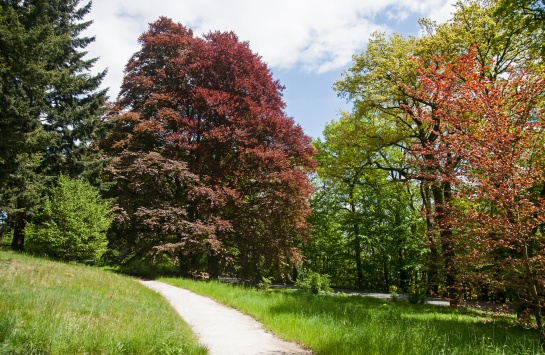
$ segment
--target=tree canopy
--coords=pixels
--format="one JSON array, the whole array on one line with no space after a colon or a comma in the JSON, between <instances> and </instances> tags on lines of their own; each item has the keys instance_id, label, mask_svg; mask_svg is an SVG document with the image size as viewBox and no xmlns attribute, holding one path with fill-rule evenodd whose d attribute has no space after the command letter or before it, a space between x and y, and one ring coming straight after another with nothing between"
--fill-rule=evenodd
<instances>
[{"instance_id":1,"label":"tree canopy","mask_svg":"<svg viewBox=\"0 0 545 355\"><path fill-rule=\"evenodd\" d=\"M307 234L308 200L310 189L306 173L314 168L310 140L293 120L285 115L281 94L282 86L274 80L267 65L231 32L210 32L202 38L194 37L192 31L162 16L139 39L141 48L129 61L116 110L111 116L116 128L102 145L113 156L123 159L135 159L141 164L150 164L144 157L156 152L155 158L168 164L178 165L193 182L191 187L176 181L176 173L164 182L186 197L181 206L186 212L181 215L188 225L204 227L189 235L196 241L215 241L197 248L190 248L185 242L185 232L173 231L154 242L159 249L170 254L187 270L198 270L204 263L211 274L216 275L220 267L247 278L259 278L261 270L275 269L298 261L297 240ZM146 190L140 192L151 204L168 205L172 197ZM133 243L144 252L150 253L149 247L137 241L153 230L138 230ZM136 201L124 200L117 205L121 211L127 211ZM120 167L115 161L116 176L127 173L131 166ZM174 220L179 213L163 210L165 220ZM118 224L117 238L128 233ZM146 179L158 176L154 171Z\"/></svg>"}]
</instances>

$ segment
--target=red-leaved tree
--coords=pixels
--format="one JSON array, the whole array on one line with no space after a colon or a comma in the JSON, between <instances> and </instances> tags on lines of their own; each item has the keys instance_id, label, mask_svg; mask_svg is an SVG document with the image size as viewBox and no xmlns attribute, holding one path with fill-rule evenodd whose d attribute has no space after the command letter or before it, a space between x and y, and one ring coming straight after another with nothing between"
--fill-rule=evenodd
<instances>
[{"instance_id":1,"label":"red-leaved tree","mask_svg":"<svg viewBox=\"0 0 545 355\"><path fill-rule=\"evenodd\" d=\"M308 198L311 192L306 173L314 169L310 140L285 112L281 94L282 86L274 80L267 66L232 32L212 32L201 38L193 36L192 31L162 16L140 38L141 49L129 60L116 111L111 115L116 128L103 145L110 154L118 157L114 164L117 175L124 168L115 165L125 156L132 157L155 152L164 159L183 163L188 173L197 178L190 188L184 186L186 211L180 218L207 228L198 230L205 234L193 240L206 242L206 248L188 247L181 234L162 232L165 240L176 239L180 242L156 243L155 249L175 255L180 263L194 269L206 263L209 272L216 276L221 268L235 272L243 278L256 279L272 270L276 272L301 259L296 247L298 239L307 235ZM125 211L134 202L125 199L125 206L118 206ZM150 192L145 198L152 200L162 198ZM137 220L137 214L129 217Z\"/></svg>"},{"instance_id":2,"label":"red-leaved tree","mask_svg":"<svg viewBox=\"0 0 545 355\"><path fill-rule=\"evenodd\" d=\"M457 251L457 270L460 276L459 282L465 282L474 286L484 282L492 283L497 290L509 291L511 300L520 302L533 312L542 345L545 350L545 335L542 317L545 310L545 242L542 232L545 220L545 116L542 108L545 78L514 68L506 78L489 79L485 74L488 68L481 66L473 50L451 62L444 57L436 58L430 66L420 62L419 80L421 87L410 92L414 97L428 103L433 109L421 110L418 115L439 137L433 147L415 147L415 160L423 161L421 154L433 157L436 175L426 178L447 179L454 186L454 200L448 207L448 226L453 232L451 247ZM442 127L435 126L439 120Z\"/></svg>"}]
</instances>

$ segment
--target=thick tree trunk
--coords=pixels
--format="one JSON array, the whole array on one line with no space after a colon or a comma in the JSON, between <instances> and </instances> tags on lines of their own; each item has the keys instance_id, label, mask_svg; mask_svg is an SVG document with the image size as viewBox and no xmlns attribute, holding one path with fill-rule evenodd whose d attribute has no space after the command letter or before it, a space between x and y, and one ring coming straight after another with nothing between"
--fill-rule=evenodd
<instances>
[{"instance_id":1,"label":"thick tree trunk","mask_svg":"<svg viewBox=\"0 0 545 355\"><path fill-rule=\"evenodd\" d=\"M16 212L14 218L14 230L13 237L11 245L11 249L17 251L24 251L24 229L26 225L26 212Z\"/></svg>"},{"instance_id":2,"label":"thick tree trunk","mask_svg":"<svg viewBox=\"0 0 545 355\"><path fill-rule=\"evenodd\" d=\"M543 322L542 314L543 310L540 297L537 290L537 282L532 273L530 266L530 258L527 244L525 244L523 248L523 256L524 260L526 277L527 277L529 290L532 297L532 303L534 314L536 321L537 330L539 334L539 342L541 347L544 352L545 350L545 328Z\"/></svg>"},{"instance_id":3,"label":"thick tree trunk","mask_svg":"<svg viewBox=\"0 0 545 355\"><path fill-rule=\"evenodd\" d=\"M356 220L357 209L354 198L354 194L355 184L353 183L349 185L350 189L349 191L350 211L352 219L353 244L355 257L357 277L357 285L356 285L359 290L363 289L363 270L361 256L361 247L360 230L359 225Z\"/></svg>"},{"instance_id":4,"label":"thick tree trunk","mask_svg":"<svg viewBox=\"0 0 545 355\"><path fill-rule=\"evenodd\" d=\"M421 183L420 190L422 201L426 211L425 221L426 219L426 230L428 231L428 241L430 252L430 259L427 266L428 286L429 292L433 295L437 295L439 291L439 286L438 269L440 264L439 259L439 255L437 247L437 242L435 239L435 233L429 233L429 232L433 230L433 222L431 217L432 209L429 187Z\"/></svg>"},{"instance_id":5,"label":"thick tree trunk","mask_svg":"<svg viewBox=\"0 0 545 355\"><path fill-rule=\"evenodd\" d=\"M218 279L219 275L219 256L216 254L209 253L207 256L207 271L211 279Z\"/></svg>"},{"instance_id":6,"label":"thick tree trunk","mask_svg":"<svg viewBox=\"0 0 545 355\"><path fill-rule=\"evenodd\" d=\"M458 306L460 300L460 296L457 285L457 272L455 266L455 251L452 242L452 229L449 221L448 220L448 207L452 199L452 193L450 184L447 182L444 183L432 185L432 191L435 203L435 208L436 224L440 231L439 233L443 256L444 264L444 272L446 280L447 296L452 307Z\"/></svg>"},{"instance_id":7,"label":"thick tree trunk","mask_svg":"<svg viewBox=\"0 0 545 355\"><path fill-rule=\"evenodd\" d=\"M190 273L190 265L188 256L181 252L179 252L178 257L179 261L179 265L180 275L183 277L189 277Z\"/></svg>"}]
</instances>

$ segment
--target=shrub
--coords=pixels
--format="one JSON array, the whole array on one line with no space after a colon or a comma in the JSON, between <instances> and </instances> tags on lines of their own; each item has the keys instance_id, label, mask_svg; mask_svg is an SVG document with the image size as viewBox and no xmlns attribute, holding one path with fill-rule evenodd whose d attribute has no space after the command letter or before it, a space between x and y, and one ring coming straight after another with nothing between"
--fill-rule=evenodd
<instances>
[{"instance_id":1,"label":"shrub","mask_svg":"<svg viewBox=\"0 0 545 355\"><path fill-rule=\"evenodd\" d=\"M397 286L396 285L392 285L389 287L390 295L390 299L394 302L398 300L399 298L399 290Z\"/></svg>"},{"instance_id":2,"label":"shrub","mask_svg":"<svg viewBox=\"0 0 545 355\"><path fill-rule=\"evenodd\" d=\"M67 261L76 261L83 262L87 260L98 260L107 249L106 232L112 221L109 212L110 205L100 198L98 190L85 181L79 180L73 180L65 176L60 176L58 184L52 191L50 198L46 200L42 210L33 223L29 223L25 229L25 249L31 253L48 256L52 258Z\"/></svg>"},{"instance_id":3,"label":"shrub","mask_svg":"<svg viewBox=\"0 0 545 355\"><path fill-rule=\"evenodd\" d=\"M425 286L416 283L412 283L409 287L408 292L408 301L413 304L424 304L426 301L426 291Z\"/></svg>"},{"instance_id":4,"label":"shrub","mask_svg":"<svg viewBox=\"0 0 545 355\"><path fill-rule=\"evenodd\" d=\"M302 269L299 273L298 277L295 284L299 289L305 292L309 292L315 294L320 294L325 293L332 292L332 288L330 286L330 280L329 275L325 275L306 269Z\"/></svg>"},{"instance_id":5,"label":"shrub","mask_svg":"<svg viewBox=\"0 0 545 355\"><path fill-rule=\"evenodd\" d=\"M262 275L261 280L256 286L257 289L262 290L268 290L270 287L272 283L273 279L273 277L263 277Z\"/></svg>"}]
</instances>

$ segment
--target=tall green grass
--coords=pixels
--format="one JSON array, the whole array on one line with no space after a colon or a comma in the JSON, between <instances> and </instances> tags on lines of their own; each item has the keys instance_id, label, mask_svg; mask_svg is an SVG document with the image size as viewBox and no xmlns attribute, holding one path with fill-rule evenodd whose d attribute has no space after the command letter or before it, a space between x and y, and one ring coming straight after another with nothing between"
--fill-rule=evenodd
<instances>
[{"instance_id":1,"label":"tall green grass","mask_svg":"<svg viewBox=\"0 0 545 355\"><path fill-rule=\"evenodd\" d=\"M0 251L0 354L206 354L206 349L200 346L188 327L165 301L161 296L139 284L136 280L92 267L54 262L9 252Z\"/></svg>"},{"instance_id":2,"label":"tall green grass","mask_svg":"<svg viewBox=\"0 0 545 355\"><path fill-rule=\"evenodd\" d=\"M423 305L413 305L403 301L394 302L358 296L342 296L336 295L316 296L288 290L263 291L214 282L197 282L183 279L163 278L161 281L192 290L197 293L208 296L251 315L260 321L269 329L285 339L299 342L319 354L481 354L540 354L536 332L515 327L509 327L509 320L504 318L483 318L480 313L472 310L457 310L446 307Z\"/></svg>"}]
</instances>

